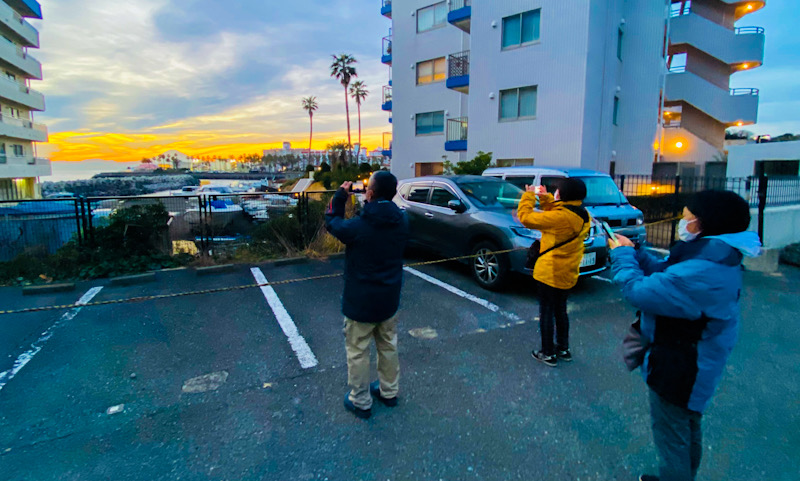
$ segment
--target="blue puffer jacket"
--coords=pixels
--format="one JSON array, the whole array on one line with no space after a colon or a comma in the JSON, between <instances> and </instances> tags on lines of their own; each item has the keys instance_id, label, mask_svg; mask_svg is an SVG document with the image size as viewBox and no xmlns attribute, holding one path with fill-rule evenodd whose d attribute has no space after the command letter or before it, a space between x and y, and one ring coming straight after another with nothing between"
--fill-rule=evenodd
<instances>
[{"instance_id":1,"label":"blue puffer jacket","mask_svg":"<svg viewBox=\"0 0 800 481\"><path fill-rule=\"evenodd\" d=\"M671 403L701 413L707 408L723 373L724 367L737 340L739 320L739 300L743 279L742 256L758 256L762 247L757 235L751 231L734 234L701 238L694 241L677 243L666 260L659 260L644 250L622 247L613 250L611 254L614 281L621 286L626 300L641 311L641 330L651 343L642 368L643 377L650 388Z\"/></svg>"},{"instance_id":2,"label":"blue puffer jacket","mask_svg":"<svg viewBox=\"0 0 800 481\"><path fill-rule=\"evenodd\" d=\"M403 277L403 255L409 236L409 226L405 214L392 201L379 201L367 203L362 210L361 215L345 221L344 216L348 193L340 188L335 194L326 213L326 226L328 231L346 245L345 264L345 284L342 302L342 311L345 316L358 322L369 323L380 323L394 316L399 308Z\"/></svg>"}]
</instances>

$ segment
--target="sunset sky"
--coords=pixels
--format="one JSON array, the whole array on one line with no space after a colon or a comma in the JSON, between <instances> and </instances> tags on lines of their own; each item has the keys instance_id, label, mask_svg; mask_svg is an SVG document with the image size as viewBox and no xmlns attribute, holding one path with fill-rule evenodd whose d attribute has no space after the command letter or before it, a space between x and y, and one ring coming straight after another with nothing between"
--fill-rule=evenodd
<instances>
[{"instance_id":1,"label":"sunset sky","mask_svg":"<svg viewBox=\"0 0 800 481\"><path fill-rule=\"evenodd\" d=\"M308 143L308 117L299 104L305 95L317 95L320 108L315 116L315 148L322 148L331 141L346 138L343 88L329 76L330 54L346 52L358 58L359 79L366 81L371 94L362 108L363 144L371 149L379 147L382 132L390 130L387 113L380 111L381 87L388 82L389 68L380 63L381 38L388 33L390 21L380 16L380 0L301 0L290 2L271 0L110 0L41 0L45 20L32 22L41 32L41 49L30 53L42 62L45 79L32 85L46 95L47 111L35 117L50 128L50 143L39 145L39 154L57 161L96 159L134 161L173 149L192 155L236 155L279 146L285 140L303 148ZM747 129L768 135L800 131L800 102L795 83L800 73L800 36L796 32L797 8L794 1L770 1L765 9L745 18L741 24L766 27L767 49L764 67L732 76L732 86L761 88L760 123ZM353 142L357 141L357 118L352 104Z\"/></svg>"}]
</instances>

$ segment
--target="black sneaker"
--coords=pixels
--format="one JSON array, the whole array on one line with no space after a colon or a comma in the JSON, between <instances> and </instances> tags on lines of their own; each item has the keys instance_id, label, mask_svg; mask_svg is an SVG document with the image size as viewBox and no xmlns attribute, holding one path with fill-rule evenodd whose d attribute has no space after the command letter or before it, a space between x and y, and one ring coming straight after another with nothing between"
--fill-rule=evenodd
<instances>
[{"instance_id":1,"label":"black sneaker","mask_svg":"<svg viewBox=\"0 0 800 481\"><path fill-rule=\"evenodd\" d=\"M657 476L649 475L644 474L646 475L642 475L639 477L639 481L659 481L659 479Z\"/></svg>"},{"instance_id":2,"label":"black sneaker","mask_svg":"<svg viewBox=\"0 0 800 481\"><path fill-rule=\"evenodd\" d=\"M357 408L349 398L349 393L344 396L344 407L349 411L355 414L358 418L365 419L369 419L371 416L371 409L363 409Z\"/></svg>"},{"instance_id":3,"label":"black sneaker","mask_svg":"<svg viewBox=\"0 0 800 481\"><path fill-rule=\"evenodd\" d=\"M554 355L546 355L541 351L532 351L531 354L533 358L551 367L556 367L557 363L557 357Z\"/></svg>"},{"instance_id":4,"label":"black sneaker","mask_svg":"<svg viewBox=\"0 0 800 481\"><path fill-rule=\"evenodd\" d=\"M568 349L566 350L558 350L556 354L558 360L569 362L573 361L573 358L570 351Z\"/></svg>"},{"instance_id":5,"label":"black sneaker","mask_svg":"<svg viewBox=\"0 0 800 481\"><path fill-rule=\"evenodd\" d=\"M398 404L398 397L390 398L386 398L381 395L380 388L380 381L377 380L370 384L370 393L377 399L382 403L388 407L396 407Z\"/></svg>"}]
</instances>

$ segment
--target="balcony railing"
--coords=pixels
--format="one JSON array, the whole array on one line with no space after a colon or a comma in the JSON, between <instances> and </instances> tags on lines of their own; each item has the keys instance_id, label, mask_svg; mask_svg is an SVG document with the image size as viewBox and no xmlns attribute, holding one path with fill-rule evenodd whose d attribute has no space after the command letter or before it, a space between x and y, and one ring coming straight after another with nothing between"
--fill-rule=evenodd
<instances>
[{"instance_id":1,"label":"balcony railing","mask_svg":"<svg viewBox=\"0 0 800 481\"><path fill-rule=\"evenodd\" d=\"M679 65L675 66L670 66L668 71L670 72L668 73L682 73L686 72L686 65Z\"/></svg>"},{"instance_id":2,"label":"balcony railing","mask_svg":"<svg viewBox=\"0 0 800 481\"><path fill-rule=\"evenodd\" d=\"M24 94L36 94L41 95L41 93L22 84L16 81L11 79L4 76L0 76L0 80L6 84L13 84L17 88Z\"/></svg>"},{"instance_id":3,"label":"balcony railing","mask_svg":"<svg viewBox=\"0 0 800 481\"><path fill-rule=\"evenodd\" d=\"M36 124L28 120L12 117L0 114L0 122L4 124L16 126L39 131L44 132L48 131L44 125Z\"/></svg>"},{"instance_id":4,"label":"balcony railing","mask_svg":"<svg viewBox=\"0 0 800 481\"><path fill-rule=\"evenodd\" d=\"M741 96L745 95L754 96L759 96L759 89L753 88L733 88L729 90L731 96Z\"/></svg>"},{"instance_id":5,"label":"balcony railing","mask_svg":"<svg viewBox=\"0 0 800 481\"><path fill-rule=\"evenodd\" d=\"M467 141L468 137L468 117L460 117L462 118L448 119L447 121L446 142L452 142Z\"/></svg>"},{"instance_id":6,"label":"balcony railing","mask_svg":"<svg viewBox=\"0 0 800 481\"><path fill-rule=\"evenodd\" d=\"M763 27L747 26L745 27L739 27L735 28L735 35L758 34L762 34L766 31Z\"/></svg>"},{"instance_id":7,"label":"balcony railing","mask_svg":"<svg viewBox=\"0 0 800 481\"><path fill-rule=\"evenodd\" d=\"M4 154L0 154L0 164L5 164L14 163L19 164L23 163L29 165L43 165L49 162L49 159L45 158L41 158L30 156L19 156Z\"/></svg>"},{"instance_id":8,"label":"balcony railing","mask_svg":"<svg viewBox=\"0 0 800 481\"><path fill-rule=\"evenodd\" d=\"M382 38L382 56L381 60L383 64L392 65L392 36L390 35Z\"/></svg>"},{"instance_id":9,"label":"balcony railing","mask_svg":"<svg viewBox=\"0 0 800 481\"><path fill-rule=\"evenodd\" d=\"M681 16L691 14L691 1L684 2L672 3L671 8L670 16L673 18Z\"/></svg>"},{"instance_id":10,"label":"balcony railing","mask_svg":"<svg viewBox=\"0 0 800 481\"><path fill-rule=\"evenodd\" d=\"M455 54L448 55L448 78L467 76L470 72L470 51L466 51Z\"/></svg>"},{"instance_id":11,"label":"balcony railing","mask_svg":"<svg viewBox=\"0 0 800 481\"><path fill-rule=\"evenodd\" d=\"M390 86L383 86L383 93L382 97L383 101L382 103L384 104L388 103L392 101L392 87Z\"/></svg>"},{"instance_id":12,"label":"balcony railing","mask_svg":"<svg viewBox=\"0 0 800 481\"><path fill-rule=\"evenodd\" d=\"M453 11L466 7L471 6L471 0L450 0L450 2L449 11Z\"/></svg>"},{"instance_id":13,"label":"balcony railing","mask_svg":"<svg viewBox=\"0 0 800 481\"><path fill-rule=\"evenodd\" d=\"M382 7L391 7L392 5L392 0L382 0Z\"/></svg>"}]
</instances>

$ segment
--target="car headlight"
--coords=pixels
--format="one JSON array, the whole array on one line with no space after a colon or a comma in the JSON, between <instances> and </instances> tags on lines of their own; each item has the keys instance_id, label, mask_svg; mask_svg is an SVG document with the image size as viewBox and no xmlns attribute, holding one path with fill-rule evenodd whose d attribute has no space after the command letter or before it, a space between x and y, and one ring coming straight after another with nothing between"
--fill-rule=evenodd
<instances>
[{"instance_id":1,"label":"car headlight","mask_svg":"<svg viewBox=\"0 0 800 481\"><path fill-rule=\"evenodd\" d=\"M541 239L542 235L541 232L534 230L522 227L511 227L511 229L517 236L535 239Z\"/></svg>"},{"instance_id":2,"label":"car headlight","mask_svg":"<svg viewBox=\"0 0 800 481\"><path fill-rule=\"evenodd\" d=\"M642 217L637 217L636 221L636 225L639 226L643 225L644 223L644 218Z\"/></svg>"}]
</instances>

